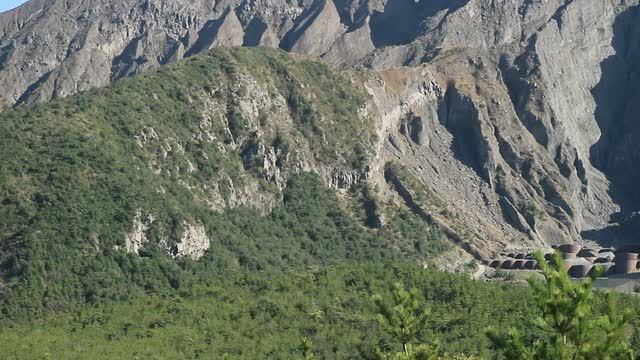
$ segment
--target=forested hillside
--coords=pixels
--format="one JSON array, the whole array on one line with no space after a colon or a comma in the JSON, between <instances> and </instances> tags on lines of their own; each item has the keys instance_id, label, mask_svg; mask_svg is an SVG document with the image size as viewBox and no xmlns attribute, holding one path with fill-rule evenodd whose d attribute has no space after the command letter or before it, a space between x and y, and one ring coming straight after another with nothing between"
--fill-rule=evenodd
<instances>
[{"instance_id":1,"label":"forested hillside","mask_svg":"<svg viewBox=\"0 0 640 360\"><path fill-rule=\"evenodd\" d=\"M367 208L375 207L364 182L358 183L373 141L373 130L361 125L367 118L356 115L365 102L362 92L318 62L298 62L281 52L240 50L211 53L139 78L123 81L108 88L45 105L39 105L0 113L0 151L8 155L0 169L0 191L3 205L0 209L3 314L10 318L30 318L104 300L117 300L136 291L152 292L206 279L211 272L184 270L191 266L229 270L303 269L349 259L396 259L402 256L421 258L448 248L444 238L405 210L390 208L390 222L376 229L367 226ZM339 200L334 190L326 188L336 177L334 185L352 192Z\"/></svg>"},{"instance_id":2,"label":"forested hillside","mask_svg":"<svg viewBox=\"0 0 640 360\"><path fill-rule=\"evenodd\" d=\"M331 168L358 173L364 169L375 136L358 115L365 103L364 95L346 79L331 73L324 64L306 61L298 62L278 51L239 50L209 53L168 68L61 101L3 112L0 116L1 151L12 156L5 159L0 169L2 247L2 353L7 357L102 358L124 357L163 358L217 358L226 353L233 358L289 358L298 354L300 338L312 337L318 355L328 358L350 358L387 341L373 319L372 294L386 291L396 279L422 286L428 298L439 305L447 315L431 327L432 336L444 331L457 337L453 351L486 352L488 340L477 337L486 321L504 318L508 311L495 308L495 317L483 313L490 304L481 299L506 296L504 307L511 308L527 295L523 288L512 292L500 286L483 286L461 277L420 270L419 264L452 247L445 237L407 209L391 204L379 204L367 182L355 182L339 196L331 187ZM176 246L189 224L201 224L211 244L200 258L176 253ZM472 310L463 302L470 301L482 307L477 314L484 319L459 318L450 301L460 301L459 309ZM142 236L134 237L137 227L144 228ZM467 333L468 326L476 326L477 334ZM385 224L378 223L380 213L385 212ZM275 154L273 165L266 157Z\"/></svg>"},{"instance_id":3,"label":"forested hillside","mask_svg":"<svg viewBox=\"0 0 640 360\"><path fill-rule=\"evenodd\" d=\"M366 72L336 73L319 62L295 58L273 49L217 50L104 88L47 104L31 105L0 113L0 152L7 155L0 164L0 350L3 358L231 358L302 358L304 350L299 343L307 338L316 357L330 359L362 358L377 350L396 351L399 347L375 320L374 294L388 298L395 282L419 289L420 302L433 310L419 341L441 344L441 354L495 355L484 332L489 327L514 327L534 337L538 334L527 320L536 314L530 290L522 285L484 284L467 276L435 272L440 256L460 254L465 241L464 220L446 212L446 204L400 165L385 163L385 176L403 191L401 198L383 194L370 170L381 159L375 159L378 140L368 93L356 84L369 76ZM439 218L451 218L455 230L442 225ZM437 217L425 216L419 209L438 212Z\"/></svg>"},{"instance_id":4,"label":"forested hillside","mask_svg":"<svg viewBox=\"0 0 640 360\"><path fill-rule=\"evenodd\" d=\"M303 0L30 0L0 17L0 359L274 359L457 360L499 359L626 360L640 358L638 282L637 235L640 230L640 91L640 0ZM582 251L564 253L565 262L551 251L580 244ZM592 289L596 288L633 292L620 298Z\"/></svg>"}]
</instances>

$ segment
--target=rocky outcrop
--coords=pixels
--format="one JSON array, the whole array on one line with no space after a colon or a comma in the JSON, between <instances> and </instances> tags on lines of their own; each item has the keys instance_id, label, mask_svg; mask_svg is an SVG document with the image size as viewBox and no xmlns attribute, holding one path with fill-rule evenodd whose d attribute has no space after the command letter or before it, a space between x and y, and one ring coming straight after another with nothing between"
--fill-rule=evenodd
<instances>
[{"instance_id":1,"label":"rocky outcrop","mask_svg":"<svg viewBox=\"0 0 640 360\"><path fill-rule=\"evenodd\" d=\"M385 167L384 174L385 179L390 186L396 191L408 207L413 212L426 222L444 233L447 237L464 250L479 260L483 259L484 255L457 232L451 228L448 224L436 217L430 214L416 201L415 196L409 188L390 167Z\"/></svg>"},{"instance_id":2,"label":"rocky outcrop","mask_svg":"<svg viewBox=\"0 0 640 360\"><path fill-rule=\"evenodd\" d=\"M201 224L192 224L184 222L183 226L185 229L181 238L170 250L171 255L176 256L187 256L195 260L197 260L204 255L210 246L210 240L207 235L204 226Z\"/></svg>"},{"instance_id":3,"label":"rocky outcrop","mask_svg":"<svg viewBox=\"0 0 640 360\"><path fill-rule=\"evenodd\" d=\"M187 55L211 49L215 47L235 47L242 46L244 41L244 31L242 25L232 8L227 8L224 14L218 19L209 21L199 32L197 40L193 46L189 51Z\"/></svg>"},{"instance_id":4,"label":"rocky outcrop","mask_svg":"<svg viewBox=\"0 0 640 360\"><path fill-rule=\"evenodd\" d=\"M210 241L202 224L196 223L189 223L185 221L182 225L184 229L183 233L179 240L172 246L167 246L167 239L160 239L157 245L173 257L190 257L195 260L197 260L204 255L210 246ZM150 214L144 217L139 210L135 215L133 229L125 237L125 246L124 250L135 255L140 255L140 251L144 246L149 244L148 233L152 224L155 222L155 218Z\"/></svg>"},{"instance_id":5,"label":"rocky outcrop","mask_svg":"<svg viewBox=\"0 0 640 360\"><path fill-rule=\"evenodd\" d=\"M130 233L126 234L125 239L125 250L130 253L138 255L140 250L148 241L147 233L151 225L155 220L153 216L149 215L143 218L142 214L139 210L134 217L134 221L133 228Z\"/></svg>"}]
</instances>

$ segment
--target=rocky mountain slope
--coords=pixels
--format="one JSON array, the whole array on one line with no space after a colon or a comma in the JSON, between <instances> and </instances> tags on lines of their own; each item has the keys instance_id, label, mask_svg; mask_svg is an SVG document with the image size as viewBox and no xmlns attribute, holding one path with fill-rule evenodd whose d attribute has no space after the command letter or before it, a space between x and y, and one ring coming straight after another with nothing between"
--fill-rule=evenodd
<instances>
[{"instance_id":1,"label":"rocky mountain slope","mask_svg":"<svg viewBox=\"0 0 640 360\"><path fill-rule=\"evenodd\" d=\"M146 71L214 47L265 46L318 57L340 68L374 68L360 84L368 93L371 105L363 110L371 116L371 122L360 125L378 134L365 177L380 188L381 196L415 206L419 187L439 198L424 197L421 206L433 221L457 234L467 252L475 255L510 248L591 239L603 242L633 240L628 231L618 231L640 206L638 158L638 90L634 87L640 65L640 8L637 0L551 0L547 1L443 0L422 1L288 0L195 0L84 0L71 2L59 0L33 0L17 9L0 15L0 104L5 107L58 98L108 84L112 80ZM326 182L341 187L350 187L359 177L350 172L335 176L324 170ZM413 191L399 191L393 179L400 178L389 164L398 164L413 185ZM153 133L141 133L141 140L153 138Z\"/></svg>"},{"instance_id":2,"label":"rocky mountain slope","mask_svg":"<svg viewBox=\"0 0 640 360\"><path fill-rule=\"evenodd\" d=\"M383 164L386 174L394 170L396 187L405 187L405 197L417 196L408 208L401 199L383 198L367 179L382 178L382 171L374 171L377 126L375 105L364 89L366 83L379 84L376 78L366 73L335 74L325 63L296 59L281 50L240 48L233 50L215 50L105 87L44 104L26 106L0 113L0 153L9 154L0 168L0 317L26 317L96 301L122 299L120 292L178 289L186 281L203 282L226 271L297 271L349 261L413 261L425 266L439 265L434 257L457 258L456 266L469 261L451 241L470 248L468 242L446 227L448 223L428 216L414 202L424 199L421 189L402 167Z\"/></svg>"}]
</instances>

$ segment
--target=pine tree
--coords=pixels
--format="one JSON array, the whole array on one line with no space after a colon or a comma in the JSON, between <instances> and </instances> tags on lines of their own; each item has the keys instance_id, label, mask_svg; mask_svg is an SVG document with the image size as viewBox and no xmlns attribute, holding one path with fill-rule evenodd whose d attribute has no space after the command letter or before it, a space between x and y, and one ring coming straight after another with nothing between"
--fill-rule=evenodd
<instances>
[{"instance_id":1,"label":"pine tree","mask_svg":"<svg viewBox=\"0 0 640 360\"><path fill-rule=\"evenodd\" d=\"M426 327L430 311L420 305L418 289L414 288L408 291L399 283L395 283L392 295L392 304L385 303L381 296L374 296L373 300L378 309L378 321L385 332L389 334L397 341L401 344L402 352L388 354L378 351L377 356L378 359L404 359L427 360L436 359L439 352L438 347L421 344L416 345L422 332Z\"/></svg>"},{"instance_id":2,"label":"pine tree","mask_svg":"<svg viewBox=\"0 0 640 360\"><path fill-rule=\"evenodd\" d=\"M541 253L537 252L535 256L545 280L530 278L529 283L534 293L534 297L541 314L538 318L532 320L533 325L547 334L546 338L529 343L516 330L511 330L506 334L501 334L495 329L490 329L487 334L496 349L500 350L507 359L521 360L566 359L600 359L604 360L630 357L630 348L625 329L631 318L631 313L627 311L619 313L615 293L605 294L608 306L608 312L602 316L595 316L593 309L594 298L593 282L601 273L600 267L593 271L590 278L580 282L574 281L570 278L559 254L555 254L551 263L547 263Z\"/></svg>"}]
</instances>

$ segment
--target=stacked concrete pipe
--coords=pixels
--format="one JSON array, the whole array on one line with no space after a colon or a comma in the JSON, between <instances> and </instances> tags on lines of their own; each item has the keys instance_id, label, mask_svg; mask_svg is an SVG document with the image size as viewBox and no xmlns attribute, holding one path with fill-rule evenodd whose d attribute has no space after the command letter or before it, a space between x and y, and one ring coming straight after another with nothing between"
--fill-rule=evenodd
<instances>
[{"instance_id":1,"label":"stacked concrete pipe","mask_svg":"<svg viewBox=\"0 0 640 360\"><path fill-rule=\"evenodd\" d=\"M558 250L562 253L572 254L576 254L581 250L581 246L578 244L563 244L558 247Z\"/></svg>"},{"instance_id":2,"label":"stacked concrete pipe","mask_svg":"<svg viewBox=\"0 0 640 360\"><path fill-rule=\"evenodd\" d=\"M513 269L514 260L510 259L505 259L500 267L500 269L508 270Z\"/></svg>"},{"instance_id":3,"label":"stacked concrete pipe","mask_svg":"<svg viewBox=\"0 0 640 360\"><path fill-rule=\"evenodd\" d=\"M579 252L578 252L577 256L585 259L591 263L594 263L595 261L598 257L597 253L590 249L584 249Z\"/></svg>"},{"instance_id":4,"label":"stacked concrete pipe","mask_svg":"<svg viewBox=\"0 0 640 360\"><path fill-rule=\"evenodd\" d=\"M573 265L569 270L569 275L574 278L584 278L588 276L593 267L593 265L589 264L576 264L578 265Z\"/></svg>"},{"instance_id":5,"label":"stacked concrete pipe","mask_svg":"<svg viewBox=\"0 0 640 360\"><path fill-rule=\"evenodd\" d=\"M638 259L638 253L628 253L624 252L616 254L615 261L616 274L626 274L635 273L637 265Z\"/></svg>"}]
</instances>

